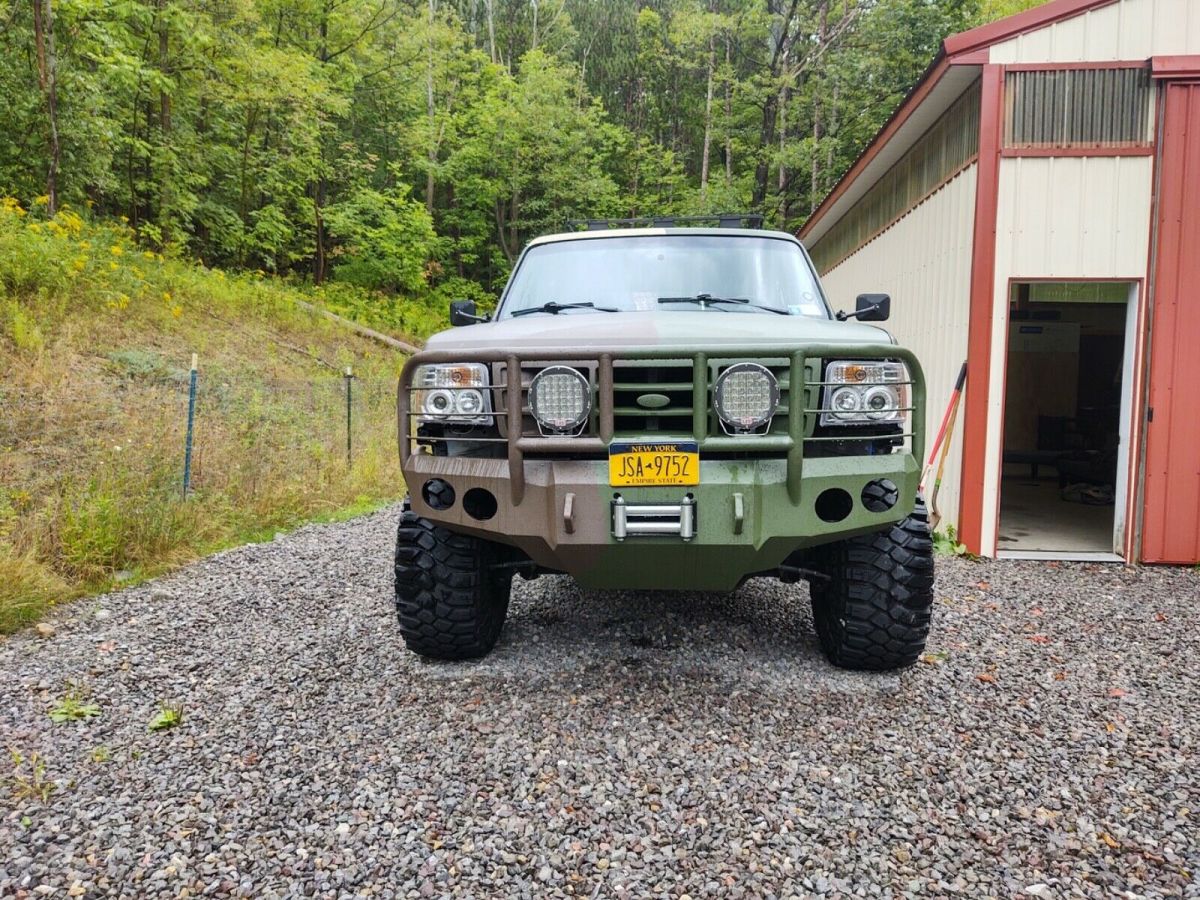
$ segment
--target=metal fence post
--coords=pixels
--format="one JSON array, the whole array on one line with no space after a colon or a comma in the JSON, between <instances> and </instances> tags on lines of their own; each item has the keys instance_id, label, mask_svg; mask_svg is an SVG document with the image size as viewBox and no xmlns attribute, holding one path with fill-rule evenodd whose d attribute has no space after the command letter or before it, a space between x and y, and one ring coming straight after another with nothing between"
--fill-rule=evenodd
<instances>
[{"instance_id":1,"label":"metal fence post","mask_svg":"<svg viewBox=\"0 0 1200 900\"><path fill-rule=\"evenodd\" d=\"M344 373L345 385L346 409L346 454L347 466L350 467L352 460L352 385L353 377L352 367L347 366Z\"/></svg>"},{"instance_id":2,"label":"metal fence post","mask_svg":"<svg viewBox=\"0 0 1200 900\"><path fill-rule=\"evenodd\" d=\"M191 361L188 410L183 481L183 495L186 500L190 492L191 474L191 465L193 445L195 411L198 377L198 355L193 352Z\"/></svg>"}]
</instances>

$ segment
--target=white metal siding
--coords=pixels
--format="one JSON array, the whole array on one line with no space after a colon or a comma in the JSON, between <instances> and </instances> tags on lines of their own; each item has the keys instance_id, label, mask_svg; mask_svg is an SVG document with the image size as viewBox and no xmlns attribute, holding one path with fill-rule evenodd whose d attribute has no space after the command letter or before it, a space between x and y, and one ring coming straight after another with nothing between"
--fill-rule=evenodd
<instances>
[{"instance_id":1,"label":"white metal siding","mask_svg":"<svg viewBox=\"0 0 1200 900\"><path fill-rule=\"evenodd\" d=\"M1195 0L1120 0L1114 3L994 45L990 48L990 62L995 63L1036 63L1091 62L1146 59L1156 55L1187 55L1200 53L1200 3Z\"/></svg>"},{"instance_id":2,"label":"white metal siding","mask_svg":"<svg viewBox=\"0 0 1200 900\"><path fill-rule=\"evenodd\" d=\"M966 359L977 164L973 164L893 225L821 278L835 309L852 309L858 293L881 291L892 295L892 318L886 325L902 345L912 350L921 362L928 383L927 441L932 443L962 362ZM961 406L938 503L946 522L957 524L961 467L962 410Z\"/></svg>"},{"instance_id":3,"label":"white metal siding","mask_svg":"<svg viewBox=\"0 0 1200 900\"><path fill-rule=\"evenodd\" d=\"M1009 280L1064 279L1096 279L1135 280L1146 275L1150 228L1153 167L1152 157L1063 157L1055 158L1004 158L1000 162L988 431L983 508L983 553L995 554L995 526L999 487L1006 358Z\"/></svg>"}]
</instances>

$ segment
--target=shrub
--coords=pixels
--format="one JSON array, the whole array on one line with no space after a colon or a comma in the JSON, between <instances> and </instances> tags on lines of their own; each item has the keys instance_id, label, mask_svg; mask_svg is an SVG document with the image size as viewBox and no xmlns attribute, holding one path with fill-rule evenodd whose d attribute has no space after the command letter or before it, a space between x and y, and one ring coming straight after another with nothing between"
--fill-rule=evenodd
<instances>
[{"instance_id":1,"label":"shrub","mask_svg":"<svg viewBox=\"0 0 1200 900\"><path fill-rule=\"evenodd\" d=\"M337 279L372 290L415 293L425 290L427 265L437 240L431 219L424 206L412 200L363 188L357 191L345 201L328 208L325 216L329 232L338 242L331 254L334 260L333 274Z\"/></svg>"}]
</instances>

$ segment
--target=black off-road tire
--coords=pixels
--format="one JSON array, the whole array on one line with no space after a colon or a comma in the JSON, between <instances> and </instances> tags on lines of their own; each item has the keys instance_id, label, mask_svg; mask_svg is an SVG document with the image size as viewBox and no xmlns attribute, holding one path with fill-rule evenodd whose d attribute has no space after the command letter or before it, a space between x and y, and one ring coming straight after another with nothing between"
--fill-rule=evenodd
<instances>
[{"instance_id":1,"label":"black off-road tire","mask_svg":"<svg viewBox=\"0 0 1200 900\"><path fill-rule=\"evenodd\" d=\"M400 630L408 648L421 656L442 660L462 660L484 656L495 646L506 618L511 586L511 570L495 568L504 559L500 548L484 540L451 531L413 513L406 503L399 525L395 558L395 594Z\"/></svg>"},{"instance_id":2,"label":"black off-road tire","mask_svg":"<svg viewBox=\"0 0 1200 900\"><path fill-rule=\"evenodd\" d=\"M924 650L931 619L934 573L933 547L925 504L919 498L911 515L882 532L855 537L821 548L815 568L830 580L813 579L810 587L814 622L820 645L830 662L839 667L860 670L886 670L912 666Z\"/></svg>"}]
</instances>

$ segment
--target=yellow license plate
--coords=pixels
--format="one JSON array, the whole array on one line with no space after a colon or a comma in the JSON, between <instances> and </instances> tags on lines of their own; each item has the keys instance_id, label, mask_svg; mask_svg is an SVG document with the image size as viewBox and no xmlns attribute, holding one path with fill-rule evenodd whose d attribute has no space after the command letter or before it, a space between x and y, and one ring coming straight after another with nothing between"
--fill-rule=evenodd
<instances>
[{"instance_id":1,"label":"yellow license plate","mask_svg":"<svg viewBox=\"0 0 1200 900\"><path fill-rule=\"evenodd\" d=\"M610 445L609 455L610 486L676 486L699 484L699 455L697 442L677 442L673 443L617 443Z\"/></svg>"}]
</instances>

